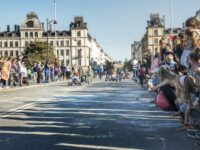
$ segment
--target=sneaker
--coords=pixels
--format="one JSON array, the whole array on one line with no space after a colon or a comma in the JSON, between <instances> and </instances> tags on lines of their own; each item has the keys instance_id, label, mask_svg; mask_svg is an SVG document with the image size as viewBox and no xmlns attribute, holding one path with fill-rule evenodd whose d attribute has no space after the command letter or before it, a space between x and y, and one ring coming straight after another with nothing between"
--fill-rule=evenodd
<instances>
[{"instance_id":1,"label":"sneaker","mask_svg":"<svg viewBox=\"0 0 200 150\"><path fill-rule=\"evenodd\" d=\"M192 132L196 132L200 130L193 128L192 128L188 128L187 131Z\"/></svg>"},{"instance_id":2,"label":"sneaker","mask_svg":"<svg viewBox=\"0 0 200 150\"><path fill-rule=\"evenodd\" d=\"M196 138L200 139L200 131L197 131L195 135L196 137Z\"/></svg>"},{"instance_id":3,"label":"sneaker","mask_svg":"<svg viewBox=\"0 0 200 150\"><path fill-rule=\"evenodd\" d=\"M187 132L187 136L194 139L196 138L195 134L197 133L195 132Z\"/></svg>"},{"instance_id":4,"label":"sneaker","mask_svg":"<svg viewBox=\"0 0 200 150\"><path fill-rule=\"evenodd\" d=\"M200 132L196 131L198 132L189 132L188 131L187 136L194 139L200 139Z\"/></svg>"}]
</instances>

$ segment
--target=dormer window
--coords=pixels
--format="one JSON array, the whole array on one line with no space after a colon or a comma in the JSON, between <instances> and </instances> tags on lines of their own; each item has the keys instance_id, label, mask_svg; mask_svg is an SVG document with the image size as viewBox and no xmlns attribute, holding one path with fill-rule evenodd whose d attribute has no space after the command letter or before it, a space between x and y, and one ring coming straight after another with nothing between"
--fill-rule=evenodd
<instances>
[{"instance_id":1,"label":"dormer window","mask_svg":"<svg viewBox=\"0 0 200 150\"><path fill-rule=\"evenodd\" d=\"M25 24L27 24L27 27L33 27L34 26L34 22L33 21L29 21Z\"/></svg>"}]
</instances>

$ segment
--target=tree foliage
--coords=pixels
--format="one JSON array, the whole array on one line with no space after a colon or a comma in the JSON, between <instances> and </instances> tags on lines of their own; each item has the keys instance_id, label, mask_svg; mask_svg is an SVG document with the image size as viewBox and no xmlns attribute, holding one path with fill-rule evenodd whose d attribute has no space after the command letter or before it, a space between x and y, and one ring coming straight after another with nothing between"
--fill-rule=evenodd
<instances>
[{"instance_id":1,"label":"tree foliage","mask_svg":"<svg viewBox=\"0 0 200 150\"><path fill-rule=\"evenodd\" d=\"M106 60L105 64L105 68L106 70L110 70L112 66L112 62L111 62L107 60Z\"/></svg>"},{"instance_id":2,"label":"tree foliage","mask_svg":"<svg viewBox=\"0 0 200 150\"><path fill-rule=\"evenodd\" d=\"M37 42L30 43L30 45L26 47L23 55L23 61L25 61L26 65L30 67L34 65L35 63L42 62L44 63L47 59L48 60L51 62L55 62L56 58L53 51L53 47L49 44L49 45L46 44L48 43L40 41L35 41ZM47 49L47 45L49 47L49 48L48 47ZM48 53L48 49L49 49L49 51Z\"/></svg>"},{"instance_id":3,"label":"tree foliage","mask_svg":"<svg viewBox=\"0 0 200 150\"><path fill-rule=\"evenodd\" d=\"M124 64L123 66L124 70L128 69L128 71L132 71L132 60L125 59Z\"/></svg>"}]
</instances>

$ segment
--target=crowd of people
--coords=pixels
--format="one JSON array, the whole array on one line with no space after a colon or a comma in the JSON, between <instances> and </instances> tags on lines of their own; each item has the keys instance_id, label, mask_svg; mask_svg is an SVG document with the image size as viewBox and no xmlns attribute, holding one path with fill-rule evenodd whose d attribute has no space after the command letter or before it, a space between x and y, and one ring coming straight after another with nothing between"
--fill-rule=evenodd
<instances>
[{"instance_id":1,"label":"crowd of people","mask_svg":"<svg viewBox=\"0 0 200 150\"><path fill-rule=\"evenodd\" d=\"M156 104L159 104L160 99L160 95L166 99L167 103L167 107L161 106L159 107L165 110L171 110L176 111L172 117L180 116L182 121L182 126L180 130L186 130L188 136L195 138L200 138L200 27L199 23L197 19L192 17L185 21L186 28L184 32L174 36L172 41L168 43L164 36L160 41L160 51L153 56L151 50L148 50L148 53L145 58L141 61L133 60L133 79L140 82L140 84L144 84L150 91L154 91L157 93ZM191 129L196 129L195 132L187 132L192 130Z\"/></svg>"},{"instance_id":2,"label":"crowd of people","mask_svg":"<svg viewBox=\"0 0 200 150\"><path fill-rule=\"evenodd\" d=\"M39 62L32 65L32 67L27 67L24 61L20 58L16 59L17 58L5 57L1 57L0 60L0 89L4 88L6 89L11 87L12 86L26 86L30 84L29 82L37 83L37 84L53 82L60 80L64 80L72 78L75 73L80 79L80 73L81 73L80 69L76 69L73 67L68 66L60 65L57 63L52 63L48 60L47 60L43 62Z\"/></svg>"}]
</instances>

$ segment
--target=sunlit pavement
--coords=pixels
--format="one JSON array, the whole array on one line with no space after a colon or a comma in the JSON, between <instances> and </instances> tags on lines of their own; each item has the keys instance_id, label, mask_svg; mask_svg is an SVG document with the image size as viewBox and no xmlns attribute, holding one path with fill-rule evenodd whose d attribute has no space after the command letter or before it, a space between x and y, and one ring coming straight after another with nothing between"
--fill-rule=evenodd
<instances>
[{"instance_id":1,"label":"sunlit pavement","mask_svg":"<svg viewBox=\"0 0 200 150\"><path fill-rule=\"evenodd\" d=\"M180 121L175 119L170 119L171 113L162 111L155 107L154 103L149 102L153 100L154 94L148 92L143 88L139 86L132 81L128 80L120 82L96 82L88 86L86 85L79 87L67 87L65 83L60 83L43 87L31 88L1 93L0 104L1 115L0 122L0 150L88 150L92 149L111 150L132 150L136 149L155 150L199 150L198 141L188 138L184 131L176 131L177 128L181 127Z\"/></svg>"}]
</instances>

